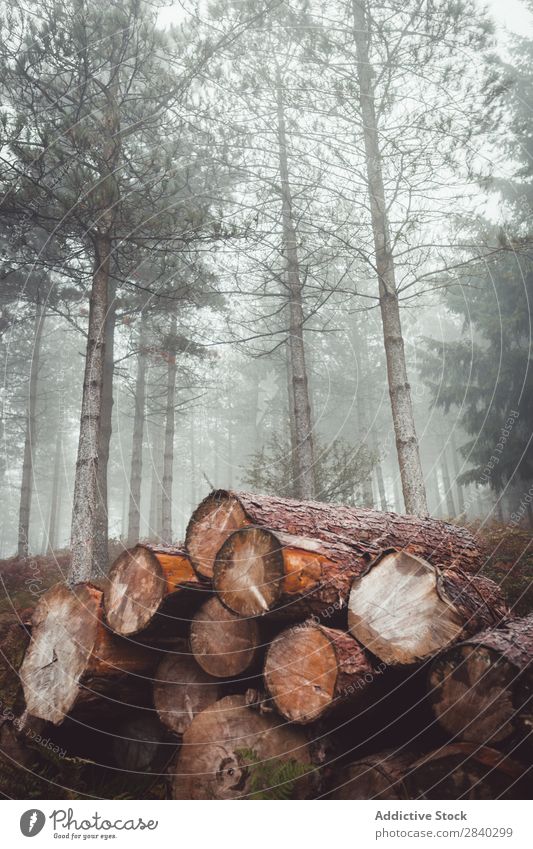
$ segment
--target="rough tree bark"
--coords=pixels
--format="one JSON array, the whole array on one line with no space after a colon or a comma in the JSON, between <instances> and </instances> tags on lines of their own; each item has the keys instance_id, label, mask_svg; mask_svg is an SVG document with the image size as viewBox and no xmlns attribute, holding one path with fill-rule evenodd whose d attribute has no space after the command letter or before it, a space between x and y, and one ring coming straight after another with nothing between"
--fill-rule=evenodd
<instances>
[{"instance_id":1,"label":"rough tree bark","mask_svg":"<svg viewBox=\"0 0 533 849\"><path fill-rule=\"evenodd\" d=\"M499 588L493 581L480 575L468 575L460 569L440 569L422 558L404 551L391 550L382 554L363 575L354 579L348 603L348 626L351 633L370 651L388 665L412 664L431 656L483 628L500 625L509 612Z\"/></svg>"},{"instance_id":2,"label":"rough tree bark","mask_svg":"<svg viewBox=\"0 0 533 849\"><path fill-rule=\"evenodd\" d=\"M370 544L370 553L389 548L405 549L438 564L454 565L468 571L480 569L484 562L483 554L473 536L467 529L427 517L402 516L397 514L316 502L302 502L290 499L217 489L204 499L192 514L186 533L186 547L196 571L203 577L212 578L215 557L226 539L232 532L252 526L335 544L354 546L357 554L362 544Z\"/></svg>"},{"instance_id":3,"label":"rough tree bark","mask_svg":"<svg viewBox=\"0 0 533 849\"><path fill-rule=\"evenodd\" d=\"M108 291L112 243L110 230L93 234L95 255L89 314L88 336L83 384L80 429L74 487L71 538L71 562L69 581L71 585L88 580L99 567L96 528L99 505L99 477L98 472L105 361L105 333L108 314Z\"/></svg>"},{"instance_id":4,"label":"rough tree bark","mask_svg":"<svg viewBox=\"0 0 533 849\"><path fill-rule=\"evenodd\" d=\"M289 395L289 409L294 412L295 462L297 473L295 484L295 493L299 498L314 498L316 489L314 462L313 430L307 373L304 337L304 319L301 278L298 254L297 238L292 209L292 195L290 186L288 166L286 130L281 73L276 67L277 122L278 148L282 203L283 244L286 267L286 283L289 301L289 338L290 364L292 391Z\"/></svg>"},{"instance_id":5,"label":"rough tree bark","mask_svg":"<svg viewBox=\"0 0 533 849\"><path fill-rule=\"evenodd\" d=\"M54 455L54 462L52 488L51 492L47 539L46 552L51 553L57 548L62 491L62 487L60 486L63 437L63 418L61 414L58 426Z\"/></svg>"},{"instance_id":6,"label":"rough tree bark","mask_svg":"<svg viewBox=\"0 0 533 849\"><path fill-rule=\"evenodd\" d=\"M101 408L98 443L97 488L97 507L95 523L95 562L93 574L103 576L107 573L109 564L108 559L109 526L108 517L108 470L112 432L113 405L114 359L114 347L116 316L115 283L110 288L110 300L105 322L104 365Z\"/></svg>"},{"instance_id":7,"label":"rough tree bark","mask_svg":"<svg viewBox=\"0 0 533 849\"><path fill-rule=\"evenodd\" d=\"M367 569L368 564L380 551L370 543L345 545L339 542L305 538L258 528L249 527L233 533L225 542L216 558L213 579L213 584L223 604L241 617L259 616L268 613L278 618L295 620L310 615L330 617L346 607L353 579Z\"/></svg>"},{"instance_id":8,"label":"rough tree bark","mask_svg":"<svg viewBox=\"0 0 533 849\"><path fill-rule=\"evenodd\" d=\"M247 706L245 696L227 696L197 715L184 735L182 745L173 772L172 797L176 799L245 799L250 797L255 771L251 755L260 764L263 772L268 768L274 775L284 761L292 761L304 766L311 766L311 757L305 736L302 731L279 721L279 717L267 716ZM311 789L311 779L309 773L291 780L292 794L297 798L307 798ZM254 791L269 790L270 786L260 788L256 786ZM281 781L274 776L273 781L277 784Z\"/></svg>"},{"instance_id":9,"label":"rough tree bark","mask_svg":"<svg viewBox=\"0 0 533 849\"><path fill-rule=\"evenodd\" d=\"M34 336L29 379L28 401L26 415L22 476L20 494L17 553L19 557L26 557L29 552L29 536L31 505L33 484L34 457L36 446L36 414L38 383L42 337L46 313L44 305L39 305L34 322Z\"/></svg>"},{"instance_id":10,"label":"rough tree bark","mask_svg":"<svg viewBox=\"0 0 533 849\"><path fill-rule=\"evenodd\" d=\"M128 525L127 544L131 546L138 542L140 534L140 513L142 474L142 460L145 412L146 362L146 312L142 309L140 317L140 327L138 343L137 368L134 402L134 417L131 454L130 475Z\"/></svg>"},{"instance_id":11,"label":"rough tree bark","mask_svg":"<svg viewBox=\"0 0 533 849\"><path fill-rule=\"evenodd\" d=\"M442 728L448 733L461 740L496 745L512 740L519 740L531 734L533 723L533 668L531 662L533 654L533 615L522 619L511 620L502 628L485 631L447 651L433 662L428 681L433 710Z\"/></svg>"},{"instance_id":12,"label":"rough tree bark","mask_svg":"<svg viewBox=\"0 0 533 849\"><path fill-rule=\"evenodd\" d=\"M356 713L368 696L369 688L376 679L377 673L366 651L354 638L342 631L324 627L311 620L284 631L273 640L266 655L264 674L265 683L278 712L289 721L305 725L313 722L344 703L349 701L351 713Z\"/></svg>"},{"instance_id":13,"label":"rough tree bark","mask_svg":"<svg viewBox=\"0 0 533 849\"><path fill-rule=\"evenodd\" d=\"M168 353L167 380L167 386L165 416L165 427L164 450L162 492L162 522L161 537L164 544L172 544L172 516L174 445L175 421L175 398L177 365L174 344L177 328L177 321L174 313L171 318L170 333L171 344Z\"/></svg>"},{"instance_id":14,"label":"rough tree bark","mask_svg":"<svg viewBox=\"0 0 533 849\"><path fill-rule=\"evenodd\" d=\"M162 452L162 443L160 429L156 420L153 417L150 429L151 465L150 501L149 520L149 537L161 541L162 488L161 484L162 466L161 462Z\"/></svg>"},{"instance_id":15,"label":"rough tree bark","mask_svg":"<svg viewBox=\"0 0 533 849\"><path fill-rule=\"evenodd\" d=\"M367 179L374 239L376 267L379 285L379 294L390 397L406 513L423 516L428 514L427 502L407 371L398 297L395 278L395 267L391 241L390 228L382 170L382 159L375 104L374 73L369 57L370 24L366 11L366 0L352 0L353 27L357 58L357 67L359 87L359 104L361 111L366 160Z\"/></svg>"}]
</instances>

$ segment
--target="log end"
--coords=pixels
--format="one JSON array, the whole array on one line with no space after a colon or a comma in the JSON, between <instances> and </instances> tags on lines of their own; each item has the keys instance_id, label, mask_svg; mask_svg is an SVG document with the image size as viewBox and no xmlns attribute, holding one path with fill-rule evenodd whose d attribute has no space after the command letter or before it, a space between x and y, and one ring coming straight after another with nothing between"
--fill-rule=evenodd
<instances>
[{"instance_id":1,"label":"log end","mask_svg":"<svg viewBox=\"0 0 533 849\"><path fill-rule=\"evenodd\" d=\"M212 493L203 500L193 513L187 527L186 534L186 548L194 568L201 578L212 579L216 554L230 534L237 530L250 524L244 510L236 497L228 492L219 490Z\"/></svg>"},{"instance_id":2,"label":"log end","mask_svg":"<svg viewBox=\"0 0 533 849\"><path fill-rule=\"evenodd\" d=\"M281 723L279 717L264 715L246 706L245 696L227 696L197 715L184 735L182 746L173 771L172 797L178 799L307 798L312 790L311 758L307 742L301 730Z\"/></svg>"},{"instance_id":3,"label":"log end","mask_svg":"<svg viewBox=\"0 0 533 849\"><path fill-rule=\"evenodd\" d=\"M109 574L109 582L104 594L104 608L107 621L112 630L123 636L131 636L138 633L148 626L159 607L167 591L167 579L157 559L149 549L140 544L133 548L123 552L114 563Z\"/></svg>"},{"instance_id":4,"label":"log end","mask_svg":"<svg viewBox=\"0 0 533 849\"><path fill-rule=\"evenodd\" d=\"M197 662L204 671L217 678L229 678L240 675L252 665L256 657L260 641L259 629L256 621L249 618L242 618L228 610L216 597L212 597L199 610L191 623L190 636L191 649Z\"/></svg>"},{"instance_id":5,"label":"log end","mask_svg":"<svg viewBox=\"0 0 533 849\"><path fill-rule=\"evenodd\" d=\"M242 617L250 617L263 615L277 605L282 593L284 574L284 565L282 548L274 534L264 529L249 527L236 532L227 538L216 557L213 574L214 586L222 603L232 611Z\"/></svg>"},{"instance_id":6,"label":"log end","mask_svg":"<svg viewBox=\"0 0 533 849\"><path fill-rule=\"evenodd\" d=\"M160 663L155 674L153 690L155 707L163 725L177 735L183 735L197 714L214 704L220 696L219 682L202 670L189 654L168 653Z\"/></svg>"},{"instance_id":7,"label":"log end","mask_svg":"<svg viewBox=\"0 0 533 849\"><path fill-rule=\"evenodd\" d=\"M354 580L350 594L348 608L348 630L370 651L387 664L409 664L420 661L436 653L457 640L462 634L464 621L452 604L441 596L439 589L439 569L421 558L403 551L389 551L376 561L364 575Z\"/></svg>"},{"instance_id":8,"label":"log end","mask_svg":"<svg viewBox=\"0 0 533 849\"><path fill-rule=\"evenodd\" d=\"M278 711L289 721L307 725L317 719L329 709L334 701L338 670L336 652L331 642L320 628L305 624L285 630L273 641L267 653L264 672L266 685Z\"/></svg>"},{"instance_id":9,"label":"log end","mask_svg":"<svg viewBox=\"0 0 533 849\"><path fill-rule=\"evenodd\" d=\"M429 676L429 683L434 713L443 729L451 735L468 742L488 743L493 745L503 742L515 732L515 721L519 713L519 707L514 704L513 694L517 671L508 661L486 646L465 644L451 649L433 662Z\"/></svg>"},{"instance_id":10,"label":"log end","mask_svg":"<svg viewBox=\"0 0 533 849\"><path fill-rule=\"evenodd\" d=\"M72 589L60 583L52 588L40 599L34 612L32 638L20 672L27 710L29 714L57 725L62 722L76 701L80 687L80 681L90 660L101 624L101 591L88 584L79 584Z\"/></svg>"}]
</instances>

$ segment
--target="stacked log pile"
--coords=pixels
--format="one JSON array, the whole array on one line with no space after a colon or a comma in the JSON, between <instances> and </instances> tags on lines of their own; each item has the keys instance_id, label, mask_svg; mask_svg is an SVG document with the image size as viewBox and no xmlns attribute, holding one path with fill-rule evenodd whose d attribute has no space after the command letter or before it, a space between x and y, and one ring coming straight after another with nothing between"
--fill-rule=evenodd
<instances>
[{"instance_id":1,"label":"stacked log pile","mask_svg":"<svg viewBox=\"0 0 533 849\"><path fill-rule=\"evenodd\" d=\"M39 721L72 753L101 759L127 772L165 775L170 797L179 799L308 798L520 798L524 791L533 718L532 691L533 618L513 620L497 585L480 575L484 555L468 530L433 519L217 490L198 505L189 522L184 546L160 547L142 542L117 557L103 592L90 584L54 587L41 598L31 621L31 638L20 671L24 710L17 726Z\"/></svg>"}]
</instances>

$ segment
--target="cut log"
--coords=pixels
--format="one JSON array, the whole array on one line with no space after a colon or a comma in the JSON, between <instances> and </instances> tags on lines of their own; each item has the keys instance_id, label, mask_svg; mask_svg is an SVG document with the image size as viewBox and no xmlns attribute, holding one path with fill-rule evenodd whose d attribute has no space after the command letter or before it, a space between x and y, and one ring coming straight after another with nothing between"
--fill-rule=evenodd
<instances>
[{"instance_id":1,"label":"cut log","mask_svg":"<svg viewBox=\"0 0 533 849\"><path fill-rule=\"evenodd\" d=\"M368 567L370 556L370 547L347 546L340 543L323 542L252 527L235 532L225 541L215 560L213 583L219 597L225 606L241 616L259 616L274 611L277 617L294 619L314 615L330 617L346 606L353 578Z\"/></svg>"},{"instance_id":2,"label":"cut log","mask_svg":"<svg viewBox=\"0 0 533 849\"><path fill-rule=\"evenodd\" d=\"M151 677L158 659L157 653L116 636L103 624L102 592L91 584L79 584L72 588L59 583L42 596L34 612L32 623L32 638L20 672L28 713L57 725L75 709L85 708L105 696L111 701L114 711L123 702L141 703L151 696Z\"/></svg>"},{"instance_id":3,"label":"cut log","mask_svg":"<svg viewBox=\"0 0 533 849\"><path fill-rule=\"evenodd\" d=\"M527 737L533 730L533 615L523 619L509 620L502 629L485 631L450 649L433 661L429 676L429 685L434 713L443 729L458 739L494 745Z\"/></svg>"},{"instance_id":4,"label":"cut log","mask_svg":"<svg viewBox=\"0 0 533 849\"><path fill-rule=\"evenodd\" d=\"M405 800L409 798L405 777L410 767L418 759L412 752L398 753L389 751L376 755L371 755L348 765L335 772L328 798L340 800L374 799L393 800Z\"/></svg>"},{"instance_id":5,"label":"cut log","mask_svg":"<svg viewBox=\"0 0 533 849\"><path fill-rule=\"evenodd\" d=\"M229 678L238 676L250 668L259 657L260 637L259 629L256 620L242 618L227 610L215 596L206 602L196 614L191 624L190 637L191 650L197 663L209 674L218 678Z\"/></svg>"},{"instance_id":6,"label":"cut log","mask_svg":"<svg viewBox=\"0 0 533 849\"><path fill-rule=\"evenodd\" d=\"M187 652L187 646L183 645L183 653L175 652L167 653L156 670L154 681L154 704L162 723L170 730L178 735L183 735L196 715L217 701L221 696L219 681L206 673Z\"/></svg>"},{"instance_id":7,"label":"cut log","mask_svg":"<svg viewBox=\"0 0 533 849\"><path fill-rule=\"evenodd\" d=\"M475 539L467 529L427 517L405 516L362 508L348 507L316 502L303 502L284 498L223 490L216 490L203 500L193 513L186 532L186 548L196 572L204 578L212 578L215 558L222 545L231 533L246 527L254 526L309 539L354 547L356 554L362 554L367 543L370 556L375 557L377 551L392 547L418 554L433 563L457 567L467 571L477 570L483 565L483 555Z\"/></svg>"},{"instance_id":8,"label":"cut log","mask_svg":"<svg viewBox=\"0 0 533 849\"><path fill-rule=\"evenodd\" d=\"M498 586L491 580L482 576L470 576L457 569L443 571L421 558L406 552L389 551L380 556L361 577L355 579L349 596L348 613L348 626L351 633L370 651L388 665L416 663L435 654L452 644L482 629L500 624L508 611Z\"/></svg>"},{"instance_id":9,"label":"cut log","mask_svg":"<svg viewBox=\"0 0 533 849\"><path fill-rule=\"evenodd\" d=\"M104 599L106 620L113 631L122 636L132 636L158 624L163 625L165 617L177 616L179 603L185 601L182 596L189 594L182 608L191 603L191 593L198 594L198 602L204 598L205 585L199 583L188 557L180 547L168 547L139 544L133 548L122 552L114 563L109 574L109 585L106 589Z\"/></svg>"},{"instance_id":10,"label":"cut log","mask_svg":"<svg viewBox=\"0 0 533 849\"><path fill-rule=\"evenodd\" d=\"M119 768L129 773L162 773L175 755L179 740L171 737L159 721L157 717L145 712L127 718L114 733L112 741L113 759Z\"/></svg>"},{"instance_id":11,"label":"cut log","mask_svg":"<svg viewBox=\"0 0 533 849\"><path fill-rule=\"evenodd\" d=\"M364 649L354 638L342 631L324 627L312 621L285 630L273 641L267 653L264 673L265 683L279 713L290 721L305 724L313 722L344 702L349 701L352 712L366 700L369 688L376 679L378 673Z\"/></svg>"},{"instance_id":12,"label":"cut log","mask_svg":"<svg viewBox=\"0 0 533 849\"><path fill-rule=\"evenodd\" d=\"M172 798L181 799L307 798L312 789L310 753L304 734L299 729L289 726L278 717L265 715L246 706L245 696L227 696L197 715L184 735L182 746L173 770Z\"/></svg>"},{"instance_id":13,"label":"cut log","mask_svg":"<svg viewBox=\"0 0 533 849\"><path fill-rule=\"evenodd\" d=\"M426 755L414 764L405 777L411 799L473 799L485 799L494 800L502 798L514 799L529 798L527 783L527 768L498 751L487 747L481 747L476 744L460 743L443 747Z\"/></svg>"}]
</instances>

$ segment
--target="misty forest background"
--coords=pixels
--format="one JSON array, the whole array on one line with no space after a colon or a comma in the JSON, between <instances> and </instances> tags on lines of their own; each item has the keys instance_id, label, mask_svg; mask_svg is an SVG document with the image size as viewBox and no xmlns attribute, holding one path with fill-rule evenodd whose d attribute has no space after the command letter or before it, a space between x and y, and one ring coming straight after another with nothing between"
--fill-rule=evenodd
<instances>
[{"instance_id":1,"label":"misty forest background","mask_svg":"<svg viewBox=\"0 0 533 849\"><path fill-rule=\"evenodd\" d=\"M508 32L493 22L490 7L474 0L261 0L161 4L139 0L17 0L0 8L0 353L1 359L0 556L24 558L68 549L72 581L104 572L115 549L142 539L179 541L193 507L213 487L230 487L442 517L476 526L498 549L505 539L520 539L512 565L528 553L533 522L531 322L533 289L533 2L523 2L524 36Z\"/></svg>"}]
</instances>

